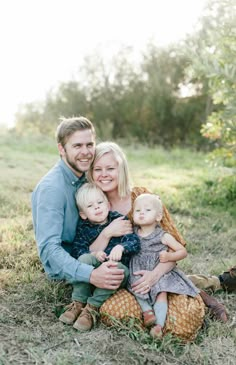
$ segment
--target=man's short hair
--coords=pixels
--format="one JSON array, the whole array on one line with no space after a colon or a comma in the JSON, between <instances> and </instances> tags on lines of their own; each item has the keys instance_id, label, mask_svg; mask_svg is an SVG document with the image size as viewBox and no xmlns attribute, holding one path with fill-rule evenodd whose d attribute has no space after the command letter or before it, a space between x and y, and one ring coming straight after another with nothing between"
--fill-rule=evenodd
<instances>
[{"instance_id":1,"label":"man's short hair","mask_svg":"<svg viewBox=\"0 0 236 365\"><path fill-rule=\"evenodd\" d=\"M64 118L60 118L60 123L57 128L56 133L56 137L57 143L59 143L64 147L69 137L77 131L84 130L91 130L95 137L95 130L93 125L91 121L84 117L80 116L78 117Z\"/></svg>"}]
</instances>

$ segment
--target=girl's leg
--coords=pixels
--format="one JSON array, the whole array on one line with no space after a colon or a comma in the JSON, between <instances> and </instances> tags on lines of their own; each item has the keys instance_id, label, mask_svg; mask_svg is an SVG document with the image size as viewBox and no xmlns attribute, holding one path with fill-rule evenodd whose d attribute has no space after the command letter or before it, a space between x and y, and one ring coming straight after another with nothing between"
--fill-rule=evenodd
<instances>
[{"instance_id":1,"label":"girl's leg","mask_svg":"<svg viewBox=\"0 0 236 365\"><path fill-rule=\"evenodd\" d=\"M149 304L147 300L142 299L138 297L136 297L137 300L142 310L143 314L143 318L144 326L147 327L151 327L156 322L156 318L153 310L151 305Z\"/></svg>"},{"instance_id":2,"label":"girl's leg","mask_svg":"<svg viewBox=\"0 0 236 365\"><path fill-rule=\"evenodd\" d=\"M166 292L162 292L157 296L156 301L154 305L154 310L157 320L156 319L156 324L158 324L162 327L164 327L165 321L166 319L168 306L167 301L167 294Z\"/></svg>"},{"instance_id":3,"label":"girl's leg","mask_svg":"<svg viewBox=\"0 0 236 365\"><path fill-rule=\"evenodd\" d=\"M156 317L156 325L151 329L150 333L152 337L157 338L161 338L162 336L162 329L164 326L166 318L167 312L167 307L168 309L167 302L167 294L166 292L162 292L157 296L156 301L154 305L154 310Z\"/></svg>"}]
</instances>

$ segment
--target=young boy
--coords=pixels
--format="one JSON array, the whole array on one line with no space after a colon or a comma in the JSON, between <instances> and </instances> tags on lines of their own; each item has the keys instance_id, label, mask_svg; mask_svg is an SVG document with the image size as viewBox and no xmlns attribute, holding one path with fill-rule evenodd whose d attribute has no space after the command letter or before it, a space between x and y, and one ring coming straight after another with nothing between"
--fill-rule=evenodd
<instances>
[{"instance_id":1,"label":"young boy","mask_svg":"<svg viewBox=\"0 0 236 365\"><path fill-rule=\"evenodd\" d=\"M96 185L89 183L85 183L79 190L76 195L76 201L81 219L78 224L75 238L73 244L72 256L76 258L81 262L91 265L96 268L102 264L105 260L120 261L118 267L124 269L125 277L120 287L125 287L129 273L128 266L131 255L137 252L140 247L140 242L138 236L133 233L118 237L112 237L104 250L93 250L92 245L103 229L109 225L116 218L123 217L119 213L109 211L110 206L106 196ZM109 290L94 287L89 283L77 282L73 284L72 299L79 311L83 308L81 313L76 320L76 311L70 311L70 308L60 316L60 320L68 324L74 323L73 327L78 330L86 331L91 329L94 323L94 319L100 307L116 290Z\"/></svg>"}]
</instances>

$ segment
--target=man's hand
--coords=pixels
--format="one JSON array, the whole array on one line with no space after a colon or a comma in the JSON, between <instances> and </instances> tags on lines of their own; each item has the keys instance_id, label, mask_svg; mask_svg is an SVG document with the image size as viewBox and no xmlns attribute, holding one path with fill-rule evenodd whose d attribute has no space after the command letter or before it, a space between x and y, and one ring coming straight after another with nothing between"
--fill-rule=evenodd
<instances>
[{"instance_id":1,"label":"man's hand","mask_svg":"<svg viewBox=\"0 0 236 365\"><path fill-rule=\"evenodd\" d=\"M124 270L122 269L118 269L117 267L117 263L112 261L109 261L102 263L99 267L93 270L90 277L90 283L96 287L100 288L107 289L115 290L119 288L124 278Z\"/></svg>"},{"instance_id":2,"label":"man's hand","mask_svg":"<svg viewBox=\"0 0 236 365\"><path fill-rule=\"evenodd\" d=\"M118 244L118 245L115 246L111 251L109 257L110 260L115 261L120 261L122 257L122 254L124 250L124 247L123 246Z\"/></svg>"},{"instance_id":3,"label":"man's hand","mask_svg":"<svg viewBox=\"0 0 236 365\"><path fill-rule=\"evenodd\" d=\"M119 217L115 219L103 230L103 234L109 239L112 237L119 237L128 234L133 233L132 225L130 221L125 219L123 218L125 217Z\"/></svg>"}]
</instances>

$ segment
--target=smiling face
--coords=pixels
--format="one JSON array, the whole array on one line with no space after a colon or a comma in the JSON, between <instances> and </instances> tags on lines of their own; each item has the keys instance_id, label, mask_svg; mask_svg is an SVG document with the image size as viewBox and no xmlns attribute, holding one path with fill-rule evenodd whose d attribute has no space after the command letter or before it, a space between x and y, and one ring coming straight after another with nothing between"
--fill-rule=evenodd
<instances>
[{"instance_id":1,"label":"smiling face","mask_svg":"<svg viewBox=\"0 0 236 365\"><path fill-rule=\"evenodd\" d=\"M95 151L95 137L93 132L89 128L84 130L79 130L70 135L67 140L63 147L59 142L58 147L61 156L63 160L72 170L75 174L79 177L85 172L89 169L94 157Z\"/></svg>"},{"instance_id":2,"label":"smiling face","mask_svg":"<svg viewBox=\"0 0 236 365\"><path fill-rule=\"evenodd\" d=\"M92 223L99 224L103 224L107 222L107 218L109 211L110 206L109 203L103 193L93 190L95 191L90 191L89 195L86 200L83 204L83 206L80 211L80 215L82 219L87 219Z\"/></svg>"},{"instance_id":3,"label":"smiling face","mask_svg":"<svg viewBox=\"0 0 236 365\"><path fill-rule=\"evenodd\" d=\"M118 181L119 171L119 165L112 152L107 152L109 153L106 153L99 159L94 163L92 174L93 179L96 185L101 188L103 192L108 193L115 192L113 191L118 191L118 187L119 179Z\"/></svg>"}]
</instances>

